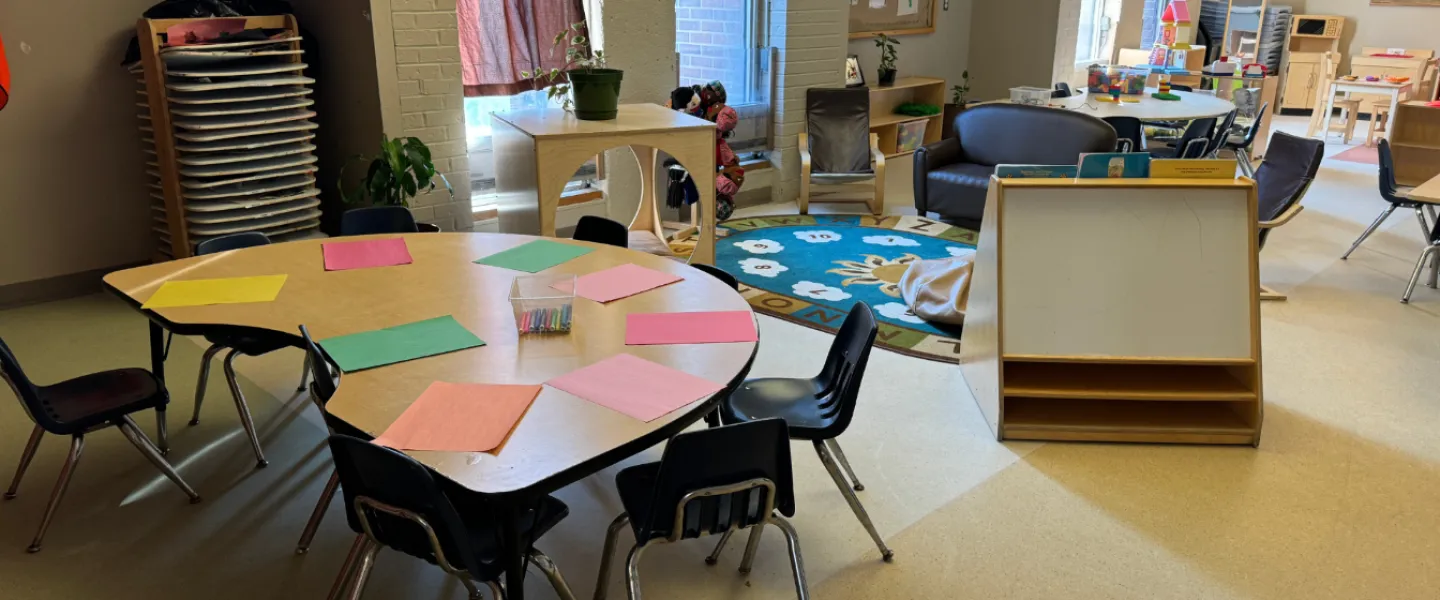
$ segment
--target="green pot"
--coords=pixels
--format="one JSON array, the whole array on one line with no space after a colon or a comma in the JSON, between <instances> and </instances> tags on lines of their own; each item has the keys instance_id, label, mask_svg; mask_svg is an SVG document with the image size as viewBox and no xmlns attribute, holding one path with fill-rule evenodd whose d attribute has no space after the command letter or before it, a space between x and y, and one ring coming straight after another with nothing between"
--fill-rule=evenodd
<instances>
[{"instance_id":1,"label":"green pot","mask_svg":"<svg viewBox=\"0 0 1440 600\"><path fill-rule=\"evenodd\" d=\"M617 117L618 98L624 71L613 69L598 69L588 70L580 69L567 72L570 83L575 116L582 120L609 120Z\"/></svg>"}]
</instances>

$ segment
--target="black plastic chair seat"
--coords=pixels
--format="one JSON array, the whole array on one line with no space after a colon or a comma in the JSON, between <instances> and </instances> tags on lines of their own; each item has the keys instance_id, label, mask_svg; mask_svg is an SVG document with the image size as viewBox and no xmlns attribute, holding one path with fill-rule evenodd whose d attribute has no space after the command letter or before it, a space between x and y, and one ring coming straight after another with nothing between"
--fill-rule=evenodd
<instances>
[{"instance_id":1,"label":"black plastic chair seat","mask_svg":"<svg viewBox=\"0 0 1440 600\"><path fill-rule=\"evenodd\" d=\"M130 368L94 373L38 388L41 403L48 415L59 426L49 431L54 434L67 435L78 433L138 411L165 406L168 402L168 394L151 373L145 369Z\"/></svg>"},{"instance_id":2,"label":"black plastic chair seat","mask_svg":"<svg viewBox=\"0 0 1440 600\"><path fill-rule=\"evenodd\" d=\"M769 418L780 418L788 424L790 438L807 440L826 439L835 436L826 430L836 419L836 410L831 393L821 398L817 395L826 392L822 382L812 379L764 378L747 380L722 403L720 409L723 422L727 424L744 422Z\"/></svg>"},{"instance_id":3,"label":"black plastic chair seat","mask_svg":"<svg viewBox=\"0 0 1440 600\"><path fill-rule=\"evenodd\" d=\"M504 563L500 546L500 533L497 522L490 517L494 512L492 500L454 485L441 484L446 496L459 514L475 558L474 562L480 572L470 571L480 581L500 580L504 574ZM523 539L538 539L552 529L569 514L568 505L548 495L540 499L533 521L529 515L521 519L520 533ZM421 552L412 554L436 565L427 543Z\"/></svg>"},{"instance_id":4,"label":"black plastic chair seat","mask_svg":"<svg viewBox=\"0 0 1440 600\"><path fill-rule=\"evenodd\" d=\"M234 349L247 356L257 356L269 353L292 345L288 336L277 334L262 330L253 330L249 331L237 329L204 334L204 338L211 344L217 344Z\"/></svg>"}]
</instances>

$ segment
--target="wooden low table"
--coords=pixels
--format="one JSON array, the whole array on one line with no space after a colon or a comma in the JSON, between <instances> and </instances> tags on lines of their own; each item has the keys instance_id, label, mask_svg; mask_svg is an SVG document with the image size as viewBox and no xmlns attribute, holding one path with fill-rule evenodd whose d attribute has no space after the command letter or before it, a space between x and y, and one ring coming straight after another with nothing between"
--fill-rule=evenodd
<instances>
[{"instance_id":1,"label":"wooden low table","mask_svg":"<svg viewBox=\"0 0 1440 600\"><path fill-rule=\"evenodd\" d=\"M1440 174L1410 191L1408 196L1416 201L1440 205ZM1440 253L1435 253L1431 265L1431 272L1427 285L1431 288L1437 288L1437 284L1440 284ZM1433 244L1436 239L1440 239L1440 218L1432 226L1432 231L1430 235Z\"/></svg>"},{"instance_id":2,"label":"wooden low table","mask_svg":"<svg viewBox=\"0 0 1440 600\"><path fill-rule=\"evenodd\" d=\"M1382 81L1366 81L1362 80L1350 81L1335 79L1331 84L1321 111L1312 117L1306 137L1314 137L1318 130L1322 140L1329 136L1329 122L1335 106L1335 95L1343 93L1347 99L1354 94L1378 94L1388 97L1390 101L1389 112L1392 118L1400 101L1401 96L1411 91L1413 84L1409 82L1396 84ZM1358 116L1352 113L1348 118L1353 121Z\"/></svg>"},{"instance_id":3,"label":"wooden low table","mask_svg":"<svg viewBox=\"0 0 1440 600\"><path fill-rule=\"evenodd\" d=\"M693 174L699 194L698 209L701 217L700 240L689 260L694 263L714 264L715 189L712 183L716 172L714 123L654 104L621 105L616 119L605 121L584 121L561 109L541 109L492 114L494 151L500 227L501 231L555 236L555 216L562 190L581 164L611 148L630 147L640 166L642 192L639 207L628 229L634 232L653 235L662 246L665 240L658 212L656 188L659 150L671 155Z\"/></svg>"},{"instance_id":4,"label":"wooden low table","mask_svg":"<svg viewBox=\"0 0 1440 600\"><path fill-rule=\"evenodd\" d=\"M544 272L581 274L629 263L682 276L685 280L608 304L576 299L574 330L568 335L518 337L507 295L512 278L525 273L474 264L470 261L537 239L531 236L476 233L424 233L404 235L415 264L405 266L325 272L320 239L281 243L133 268L108 274L104 285L150 319L152 369L164 379L164 328L182 335L200 335L224 326L254 327L292 335L297 348L303 343L297 328L303 324L319 340L451 314L488 345L344 375L326 409L333 415L374 436L384 431L433 381L536 384L620 353L628 353L719 383L737 385L749 371L758 343L624 346L626 313L697 311L752 311L748 303L736 292L712 276L672 260L611 246L570 242L595 247L595 251ZM493 453L413 452L409 455L465 488L494 496L499 504L517 512L527 509L534 500L666 440L711 411L721 394L695 402L648 424L547 386L503 445ZM139 307L166 281L287 273L287 281L275 302L145 310ZM524 556L511 551L506 558L508 598L523 598ZM512 548L524 547L517 531L504 532Z\"/></svg>"}]
</instances>

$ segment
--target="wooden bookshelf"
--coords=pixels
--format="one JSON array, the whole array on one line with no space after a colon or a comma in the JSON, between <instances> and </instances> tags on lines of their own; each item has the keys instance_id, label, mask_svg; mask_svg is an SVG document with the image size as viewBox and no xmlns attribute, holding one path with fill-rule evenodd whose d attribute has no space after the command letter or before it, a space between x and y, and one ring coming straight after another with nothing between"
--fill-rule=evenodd
<instances>
[{"instance_id":1,"label":"wooden bookshelf","mask_svg":"<svg viewBox=\"0 0 1440 600\"><path fill-rule=\"evenodd\" d=\"M1408 186L1417 186L1440 175L1440 108L1426 106L1425 102L1414 101L1401 103L1392 119L1391 145L1397 183Z\"/></svg>"},{"instance_id":2,"label":"wooden bookshelf","mask_svg":"<svg viewBox=\"0 0 1440 600\"><path fill-rule=\"evenodd\" d=\"M1263 416L1259 327L1256 198L1252 180L1071 179L995 179L991 181L975 262L959 365L977 402L998 439L1257 445Z\"/></svg>"},{"instance_id":3,"label":"wooden bookshelf","mask_svg":"<svg viewBox=\"0 0 1440 600\"><path fill-rule=\"evenodd\" d=\"M913 151L898 151L899 126L903 123L923 121L927 124L921 145L939 142L942 133L943 113L929 116L914 116L895 114L896 107L909 102L929 104L943 108L945 101L945 79L915 76L898 78L893 86L869 88L870 100L870 131L878 136L880 149L889 158L911 155Z\"/></svg>"}]
</instances>

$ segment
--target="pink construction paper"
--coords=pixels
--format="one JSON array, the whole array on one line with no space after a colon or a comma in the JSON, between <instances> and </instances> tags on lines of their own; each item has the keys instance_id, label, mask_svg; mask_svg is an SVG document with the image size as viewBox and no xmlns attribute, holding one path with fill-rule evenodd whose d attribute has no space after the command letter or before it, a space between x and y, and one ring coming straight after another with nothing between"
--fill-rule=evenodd
<instances>
[{"instance_id":1,"label":"pink construction paper","mask_svg":"<svg viewBox=\"0 0 1440 600\"><path fill-rule=\"evenodd\" d=\"M684 406L722 391L723 385L627 354L622 353L547 381L547 385L643 421L650 422Z\"/></svg>"},{"instance_id":2,"label":"pink construction paper","mask_svg":"<svg viewBox=\"0 0 1440 600\"><path fill-rule=\"evenodd\" d=\"M746 311L726 311L718 312L639 313L627 315L626 345L691 344L746 342L757 342L758 338L751 312Z\"/></svg>"},{"instance_id":3,"label":"pink construction paper","mask_svg":"<svg viewBox=\"0 0 1440 600\"><path fill-rule=\"evenodd\" d=\"M575 295L603 303L634 295L682 280L682 277L639 266L632 263L618 266L575 278ZM570 292L568 280L551 286L562 292Z\"/></svg>"},{"instance_id":4,"label":"pink construction paper","mask_svg":"<svg viewBox=\"0 0 1440 600\"><path fill-rule=\"evenodd\" d=\"M463 452L487 452L500 446L541 391L541 385L504 385L434 382L372 443L400 450Z\"/></svg>"},{"instance_id":5,"label":"pink construction paper","mask_svg":"<svg viewBox=\"0 0 1440 600\"><path fill-rule=\"evenodd\" d=\"M214 18L216 19L193 20L171 26L166 31L166 46L181 46L202 44L214 42L224 34L234 34L245 30L245 18Z\"/></svg>"},{"instance_id":6,"label":"pink construction paper","mask_svg":"<svg viewBox=\"0 0 1440 600\"><path fill-rule=\"evenodd\" d=\"M326 271L334 271L411 264L413 261L403 238L390 238L386 239L323 243L322 249Z\"/></svg>"}]
</instances>

